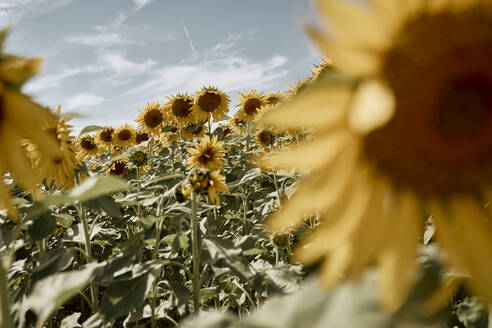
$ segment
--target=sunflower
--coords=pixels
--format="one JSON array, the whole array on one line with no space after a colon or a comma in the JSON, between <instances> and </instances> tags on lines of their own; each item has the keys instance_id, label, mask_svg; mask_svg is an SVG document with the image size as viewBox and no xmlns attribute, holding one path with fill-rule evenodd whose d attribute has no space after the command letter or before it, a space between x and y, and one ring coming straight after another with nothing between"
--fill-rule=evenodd
<instances>
[{"instance_id":1,"label":"sunflower","mask_svg":"<svg viewBox=\"0 0 492 328\"><path fill-rule=\"evenodd\" d=\"M113 145L117 146L123 149L124 148L134 145L136 142L136 132L134 128L129 125L130 124L125 123L125 124L116 129L114 133L114 141Z\"/></svg>"},{"instance_id":2,"label":"sunflower","mask_svg":"<svg viewBox=\"0 0 492 328\"><path fill-rule=\"evenodd\" d=\"M262 92L259 92L255 90L250 90L252 91L246 92L247 91L240 93L238 108L240 108L236 114L240 120L247 122L252 121L255 115L259 109L267 104L266 99Z\"/></svg>"},{"instance_id":3,"label":"sunflower","mask_svg":"<svg viewBox=\"0 0 492 328\"><path fill-rule=\"evenodd\" d=\"M35 197L41 197L38 186L41 178L36 170L32 170L31 161L22 147L23 140L27 139L36 146L41 155L51 158L61 155L61 153L55 140L41 127L41 122L56 124L56 118L52 113L34 102L28 97L20 92L20 88L27 80L38 72L41 65L41 60L37 58L31 59L9 55L4 53L1 48L6 37L8 29L2 29L0 33L0 148L2 152L0 159L0 172L5 173L9 171L18 184L28 190L32 190ZM6 209L10 218L17 219L17 212L11 201L10 191L0 178L0 206Z\"/></svg>"},{"instance_id":4,"label":"sunflower","mask_svg":"<svg viewBox=\"0 0 492 328\"><path fill-rule=\"evenodd\" d=\"M182 127L188 125L186 124L195 123L197 120L193 104L194 104L194 98L186 94L178 94L172 97L168 97L168 102L164 105L164 109L168 115L178 127Z\"/></svg>"},{"instance_id":5,"label":"sunflower","mask_svg":"<svg viewBox=\"0 0 492 328\"><path fill-rule=\"evenodd\" d=\"M275 134L271 131L267 129L259 129L255 135L255 138L258 144L263 148L268 148L272 146L275 140Z\"/></svg>"},{"instance_id":6,"label":"sunflower","mask_svg":"<svg viewBox=\"0 0 492 328\"><path fill-rule=\"evenodd\" d=\"M299 78L297 82L293 85L289 85L291 88L285 92L286 98L290 99L294 97L303 93L309 88L311 80L309 79L301 79Z\"/></svg>"},{"instance_id":7,"label":"sunflower","mask_svg":"<svg viewBox=\"0 0 492 328\"><path fill-rule=\"evenodd\" d=\"M124 159L123 160L119 160L113 161L109 167L106 172L107 175L115 175L121 177L123 177L126 173L128 169L127 161L128 160Z\"/></svg>"},{"instance_id":8,"label":"sunflower","mask_svg":"<svg viewBox=\"0 0 492 328\"><path fill-rule=\"evenodd\" d=\"M157 102L153 102L151 103L147 103L146 107L142 110L135 121L139 124L139 129L147 132L154 135L159 135L161 131L161 127L162 127L164 123L165 115L161 105Z\"/></svg>"},{"instance_id":9,"label":"sunflower","mask_svg":"<svg viewBox=\"0 0 492 328\"><path fill-rule=\"evenodd\" d=\"M190 194L193 192L206 192L211 200L217 205L220 205L220 200L217 194L219 192L230 193L229 189L225 183L225 177L221 175L219 169L211 172L207 170L203 169L199 169L195 168L189 174L186 181L180 189L181 194L184 199L188 199Z\"/></svg>"},{"instance_id":10,"label":"sunflower","mask_svg":"<svg viewBox=\"0 0 492 328\"><path fill-rule=\"evenodd\" d=\"M275 105L279 103L285 99L285 96L283 92L277 92L275 93L269 93L269 94L265 96L266 104L269 105Z\"/></svg>"},{"instance_id":11,"label":"sunflower","mask_svg":"<svg viewBox=\"0 0 492 328\"><path fill-rule=\"evenodd\" d=\"M110 127L105 127L104 129L100 130L96 133L95 140L96 143L100 151L107 151L111 150L113 146L114 132L114 128Z\"/></svg>"},{"instance_id":12,"label":"sunflower","mask_svg":"<svg viewBox=\"0 0 492 328\"><path fill-rule=\"evenodd\" d=\"M184 140L196 138L201 138L205 135L206 131L206 128L203 122L197 122L199 123L191 124L181 129L182 136Z\"/></svg>"},{"instance_id":13,"label":"sunflower","mask_svg":"<svg viewBox=\"0 0 492 328\"><path fill-rule=\"evenodd\" d=\"M45 179L46 184L50 185L52 182L58 189L65 190L72 188L75 183L76 157L76 150L74 144L74 139L70 134L72 131L72 126L68 124L68 120L60 118L61 112L61 107L58 107L55 113L58 122L52 126L50 122L44 122L44 128L56 141L61 152L59 156L49 157L44 156L40 153L35 145L32 150L34 167L39 170L39 175Z\"/></svg>"},{"instance_id":14,"label":"sunflower","mask_svg":"<svg viewBox=\"0 0 492 328\"><path fill-rule=\"evenodd\" d=\"M461 1L445 0L441 1L379 0L368 6L345 0L317 0L317 7L333 34L307 26L307 33L324 55L332 55L339 68L349 78L343 83L321 84L294 99L279 110L265 114L263 122L283 128L316 128L317 133L312 140L283 154L266 158L263 163L264 167L310 169L311 175L301 183L297 192L268 224L279 231L300 226L303 214L319 211L322 215L321 225L297 248L295 259L308 264L323 259L321 269L323 282L329 287L341 279L358 277L367 266L375 265L379 271L382 304L388 309L395 310L405 301L414 284L417 274L415 260L423 226L423 208L429 208L437 227L437 239L447 256L447 264L455 269L467 271L472 277L468 283L472 290L492 302L492 268L485 259L492 258L492 231L486 219L485 202L492 200L492 63L489 58L492 53L492 2L479 0Z\"/></svg>"},{"instance_id":15,"label":"sunflower","mask_svg":"<svg viewBox=\"0 0 492 328\"><path fill-rule=\"evenodd\" d=\"M129 164L139 170L139 173L142 175L148 172L151 167L150 168L150 163L149 156L147 152L145 147L137 147L132 150L128 159L128 164Z\"/></svg>"},{"instance_id":16,"label":"sunflower","mask_svg":"<svg viewBox=\"0 0 492 328\"><path fill-rule=\"evenodd\" d=\"M246 121L241 118L243 117L240 117L240 114L236 113L236 115L235 115L229 119L229 124L235 134L240 135L244 133L247 129L247 125Z\"/></svg>"},{"instance_id":17,"label":"sunflower","mask_svg":"<svg viewBox=\"0 0 492 328\"><path fill-rule=\"evenodd\" d=\"M136 135L135 138L136 144L140 144L141 143L149 140L149 134L147 132L139 130L140 131L136 131Z\"/></svg>"},{"instance_id":18,"label":"sunflower","mask_svg":"<svg viewBox=\"0 0 492 328\"><path fill-rule=\"evenodd\" d=\"M83 136L78 138L76 142L77 152L77 159L78 161L82 161L88 158L95 156L99 153L99 150L97 145L93 137L89 135L85 135Z\"/></svg>"},{"instance_id":19,"label":"sunflower","mask_svg":"<svg viewBox=\"0 0 492 328\"><path fill-rule=\"evenodd\" d=\"M332 60L328 59L324 59L319 65L315 65L315 66L311 71L313 75L310 81L312 85L325 78L329 73L334 71L334 66Z\"/></svg>"},{"instance_id":20,"label":"sunflower","mask_svg":"<svg viewBox=\"0 0 492 328\"><path fill-rule=\"evenodd\" d=\"M197 92L194 97L194 110L198 122L199 121L208 121L211 114L214 121L219 121L227 118L227 113L229 109L230 99L226 94L214 87L203 87L201 91Z\"/></svg>"},{"instance_id":21,"label":"sunflower","mask_svg":"<svg viewBox=\"0 0 492 328\"><path fill-rule=\"evenodd\" d=\"M200 139L198 143L195 143L195 148L188 148L186 149L191 156L186 160L187 168L189 170L197 166L201 168L205 168L210 170L214 170L222 168L224 164L224 154L225 150L223 149L224 143L223 141L218 141L217 136L213 136L212 139L207 135Z\"/></svg>"}]
</instances>

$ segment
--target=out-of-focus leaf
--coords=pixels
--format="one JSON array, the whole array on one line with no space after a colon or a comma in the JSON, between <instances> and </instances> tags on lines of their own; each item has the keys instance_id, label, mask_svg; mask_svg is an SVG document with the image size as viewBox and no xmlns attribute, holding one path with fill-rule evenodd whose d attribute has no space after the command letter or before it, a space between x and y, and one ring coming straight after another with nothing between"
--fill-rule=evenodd
<instances>
[{"instance_id":1,"label":"out-of-focus leaf","mask_svg":"<svg viewBox=\"0 0 492 328\"><path fill-rule=\"evenodd\" d=\"M74 218L72 215L66 214L55 214L56 221L57 225L58 225L66 229L71 227L74 220Z\"/></svg>"},{"instance_id":2,"label":"out-of-focus leaf","mask_svg":"<svg viewBox=\"0 0 492 328\"><path fill-rule=\"evenodd\" d=\"M81 324L78 323L78 319L80 318L81 314L80 312L76 312L66 317L61 321L60 328L78 328L82 327Z\"/></svg>"},{"instance_id":3,"label":"out-of-focus leaf","mask_svg":"<svg viewBox=\"0 0 492 328\"><path fill-rule=\"evenodd\" d=\"M32 225L30 225L29 230L30 235L33 242L36 242L51 235L56 228L57 223L55 217L50 214L44 213L46 214L41 215L38 219L33 221Z\"/></svg>"},{"instance_id":4,"label":"out-of-focus leaf","mask_svg":"<svg viewBox=\"0 0 492 328\"><path fill-rule=\"evenodd\" d=\"M85 134L96 131L104 129L104 127L95 125L89 125L91 126L87 126L82 129L79 134L79 137Z\"/></svg>"},{"instance_id":5,"label":"out-of-focus leaf","mask_svg":"<svg viewBox=\"0 0 492 328\"><path fill-rule=\"evenodd\" d=\"M124 181L118 178L110 176L101 176L97 177L92 177L87 179L80 185L72 190L69 195L70 197L79 201L83 202L111 193L126 190L129 188L128 184Z\"/></svg>"}]
</instances>

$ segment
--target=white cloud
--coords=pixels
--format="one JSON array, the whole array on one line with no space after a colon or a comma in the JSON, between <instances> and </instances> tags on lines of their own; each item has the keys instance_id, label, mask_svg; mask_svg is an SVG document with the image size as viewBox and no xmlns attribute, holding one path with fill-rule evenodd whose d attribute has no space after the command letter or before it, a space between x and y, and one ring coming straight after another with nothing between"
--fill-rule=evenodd
<instances>
[{"instance_id":1,"label":"white cloud","mask_svg":"<svg viewBox=\"0 0 492 328\"><path fill-rule=\"evenodd\" d=\"M127 39L123 39L122 35L115 33L100 33L99 34L89 35L85 35L70 36L64 39L72 43L76 43L89 46L102 47L110 45L119 44L128 44L137 43Z\"/></svg>"},{"instance_id":2,"label":"white cloud","mask_svg":"<svg viewBox=\"0 0 492 328\"><path fill-rule=\"evenodd\" d=\"M143 8L145 6L152 2L154 0L133 0L135 6L137 10L139 10Z\"/></svg>"},{"instance_id":3,"label":"white cloud","mask_svg":"<svg viewBox=\"0 0 492 328\"><path fill-rule=\"evenodd\" d=\"M28 15L38 16L68 5L73 1L71 0L1 0L0 5L0 25L6 25L15 23L19 21L23 16Z\"/></svg>"},{"instance_id":4,"label":"white cloud","mask_svg":"<svg viewBox=\"0 0 492 328\"><path fill-rule=\"evenodd\" d=\"M89 107L101 105L105 100L103 97L92 94L80 93L72 97L67 100L64 107L69 110L76 109L83 109Z\"/></svg>"},{"instance_id":5,"label":"white cloud","mask_svg":"<svg viewBox=\"0 0 492 328\"><path fill-rule=\"evenodd\" d=\"M132 75L136 75L144 73L157 64L157 62L149 59L145 61L140 63L134 62L124 57L123 54L116 52L105 52L100 54L99 62L96 66L104 69L110 70L119 75L123 74Z\"/></svg>"},{"instance_id":6,"label":"white cloud","mask_svg":"<svg viewBox=\"0 0 492 328\"><path fill-rule=\"evenodd\" d=\"M276 55L266 61L256 62L249 59L237 56L233 56L201 62L164 67L155 71L146 83L126 93L127 94L133 94L137 93L154 97L165 94L169 94L179 92L186 92L193 93L199 89L204 85L214 85L228 92L248 89L252 87L263 89L270 87L280 78L288 75L288 70L284 67L287 62L287 57Z\"/></svg>"},{"instance_id":7,"label":"white cloud","mask_svg":"<svg viewBox=\"0 0 492 328\"><path fill-rule=\"evenodd\" d=\"M25 91L29 93L36 92L44 89L48 89L58 87L62 81L80 74L86 70L82 68L72 68L68 69L64 69L59 72L53 74L47 75L43 75L36 77L25 85Z\"/></svg>"}]
</instances>

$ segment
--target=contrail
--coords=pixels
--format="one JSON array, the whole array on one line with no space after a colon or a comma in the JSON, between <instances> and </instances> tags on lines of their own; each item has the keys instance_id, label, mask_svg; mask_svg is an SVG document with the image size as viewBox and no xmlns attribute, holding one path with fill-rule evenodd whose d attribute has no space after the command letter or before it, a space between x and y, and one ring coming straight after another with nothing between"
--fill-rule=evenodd
<instances>
[{"instance_id":1,"label":"contrail","mask_svg":"<svg viewBox=\"0 0 492 328\"><path fill-rule=\"evenodd\" d=\"M194 55L198 55L197 54L196 50L192 41L188 30L183 21L182 24L182 25L186 36L188 40L190 46L194 54Z\"/></svg>"}]
</instances>

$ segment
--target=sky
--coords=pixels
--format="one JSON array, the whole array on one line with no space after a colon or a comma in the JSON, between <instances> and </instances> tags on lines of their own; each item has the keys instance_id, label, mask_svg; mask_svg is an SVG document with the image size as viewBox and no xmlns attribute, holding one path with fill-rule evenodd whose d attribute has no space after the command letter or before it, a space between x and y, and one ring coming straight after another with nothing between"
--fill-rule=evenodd
<instances>
[{"instance_id":1,"label":"sky","mask_svg":"<svg viewBox=\"0 0 492 328\"><path fill-rule=\"evenodd\" d=\"M75 113L79 115L73 122L76 132L86 125L110 125L114 126L134 120L147 103L154 101L165 102L167 97L179 92L193 94L204 85L213 85L228 93L234 106L241 91L255 89L268 92L285 90L298 79L309 76L311 68L320 61L301 29L301 23L314 20L310 0L50 0L0 0L0 27L10 25L12 28L4 52L25 56L44 58L43 70L26 84L23 90L41 104L53 108L61 104L63 113Z\"/></svg>"}]
</instances>

